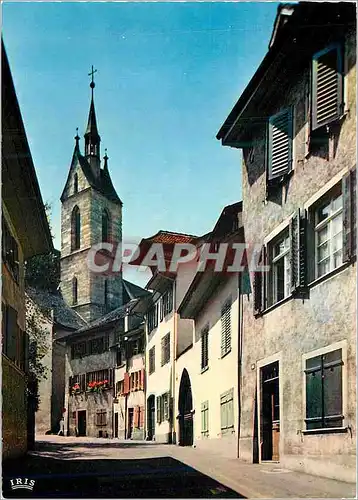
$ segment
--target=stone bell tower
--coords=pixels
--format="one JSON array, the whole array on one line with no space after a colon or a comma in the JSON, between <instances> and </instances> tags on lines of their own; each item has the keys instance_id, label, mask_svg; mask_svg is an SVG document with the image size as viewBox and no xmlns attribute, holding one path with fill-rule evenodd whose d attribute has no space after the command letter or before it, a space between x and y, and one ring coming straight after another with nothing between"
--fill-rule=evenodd
<instances>
[{"instance_id":1,"label":"stone bell tower","mask_svg":"<svg viewBox=\"0 0 358 500\"><path fill-rule=\"evenodd\" d=\"M84 156L80 151L80 139L77 132L75 139L75 145L67 180L61 198L61 291L66 302L82 316L85 320L90 322L122 305L122 275L118 273L105 275L91 271L88 265L88 252L94 244L102 242L110 242L115 244L120 244L122 240L122 203L112 183L108 167L108 157L106 152L101 166L100 151L100 145L101 139L98 131L94 100L94 91L95 85L93 77L96 71L92 66L91 77L91 99L87 127L84 135L85 145Z\"/></svg>"}]
</instances>

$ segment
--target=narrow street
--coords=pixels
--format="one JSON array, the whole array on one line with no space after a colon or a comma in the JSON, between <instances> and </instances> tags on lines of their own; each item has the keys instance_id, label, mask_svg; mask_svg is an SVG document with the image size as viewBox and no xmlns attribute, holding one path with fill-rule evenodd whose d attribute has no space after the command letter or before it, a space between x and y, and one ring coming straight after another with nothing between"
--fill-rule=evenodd
<instances>
[{"instance_id":1,"label":"narrow street","mask_svg":"<svg viewBox=\"0 0 358 500\"><path fill-rule=\"evenodd\" d=\"M277 464L254 465L241 463L237 460L214 457L194 448L183 448L172 445L161 445L150 442L123 441L103 439L77 438L53 436L43 436L38 439L35 450L26 459L3 465L3 494L5 498L164 498L172 497L181 498L286 498L290 497L323 498L354 498L356 488L351 484L284 470ZM21 489L10 490L10 480L18 477L36 480L32 491Z\"/></svg>"}]
</instances>

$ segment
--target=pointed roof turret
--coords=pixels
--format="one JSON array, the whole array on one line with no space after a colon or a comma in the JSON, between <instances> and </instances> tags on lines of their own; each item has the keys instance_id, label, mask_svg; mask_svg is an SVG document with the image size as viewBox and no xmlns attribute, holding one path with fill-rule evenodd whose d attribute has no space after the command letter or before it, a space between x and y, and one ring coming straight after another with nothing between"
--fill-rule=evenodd
<instances>
[{"instance_id":1,"label":"pointed roof turret","mask_svg":"<svg viewBox=\"0 0 358 500\"><path fill-rule=\"evenodd\" d=\"M85 155L87 159L93 158L97 160L95 162L96 166L92 165L95 171L99 168L100 154L100 137L98 132L96 116L94 102L94 90L95 86L94 79L94 73L98 70L94 70L92 65L92 69L89 75L92 79L90 85L92 94L87 127L84 135L85 141Z\"/></svg>"}]
</instances>

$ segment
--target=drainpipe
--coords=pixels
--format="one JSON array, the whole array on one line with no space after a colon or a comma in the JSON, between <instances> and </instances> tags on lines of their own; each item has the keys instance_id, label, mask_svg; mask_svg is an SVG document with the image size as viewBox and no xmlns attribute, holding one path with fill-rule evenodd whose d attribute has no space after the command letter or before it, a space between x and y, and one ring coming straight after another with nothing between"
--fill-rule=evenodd
<instances>
[{"instance_id":1,"label":"drainpipe","mask_svg":"<svg viewBox=\"0 0 358 500\"><path fill-rule=\"evenodd\" d=\"M176 282L176 278L173 282L173 300L174 318L174 322L173 343L174 341L173 350L172 377L172 396L170 417L171 417L171 435L172 444L176 444L176 419L174 418L175 408L175 370L176 366L177 346L177 330L178 314L176 310L176 286L177 280Z\"/></svg>"},{"instance_id":2,"label":"drainpipe","mask_svg":"<svg viewBox=\"0 0 358 500\"><path fill-rule=\"evenodd\" d=\"M241 273L238 273L238 336L238 370L237 374L238 378L238 391L237 395L238 399L238 431L237 452L237 456L240 457L240 444L241 422L241 384L242 362L242 346L243 324L243 307L242 284L242 277Z\"/></svg>"}]
</instances>

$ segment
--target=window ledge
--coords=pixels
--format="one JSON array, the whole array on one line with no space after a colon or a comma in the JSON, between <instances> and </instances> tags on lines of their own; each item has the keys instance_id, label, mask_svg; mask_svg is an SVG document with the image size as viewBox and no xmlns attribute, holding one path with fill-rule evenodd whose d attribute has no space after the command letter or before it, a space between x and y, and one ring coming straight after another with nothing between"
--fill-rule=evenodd
<instances>
[{"instance_id":1,"label":"window ledge","mask_svg":"<svg viewBox=\"0 0 358 500\"><path fill-rule=\"evenodd\" d=\"M355 259L354 260L347 262L344 263L335 269L331 271L309 283L308 287L311 288L332 277L349 267L353 263Z\"/></svg>"},{"instance_id":2,"label":"window ledge","mask_svg":"<svg viewBox=\"0 0 358 500\"><path fill-rule=\"evenodd\" d=\"M270 312L275 309L275 308L280 306L292 299L294 298L292 294L290 294L290 295L279 301L271 305L259 313L254 315L256 316L254 317L258 317L262 316L267 313Z\"/></svg>"},{"instance_id":3,"label":"window ledge","mask_svg":"<svg viewBox=\"0 0 358 500\"><path fill-rule=\"evenodd\" d=\"M209 366L207 366L201 369L201 374L202 374L209 370Z\"/></svg>"},{"instance_id":4,"label":"window ledge","mask_svg":"<svg viewBox=\"0 0 358 500\"><path fill-rule=\"evenodd\" d=\"M304 430L303 429L302 434L306 435L325 434L343 433L347 433L348 431L348 427L338 427L336 428L324 428L316 429Z\"/></svg>"},{"instance_id":5,"label":"window ledge","mask_svg":"<svg viewBox=\"0 0 358 500\"><path fill-rule=\"evenodd\" d=\"M230 348L227 352L223 353L219 358L219 359L223 359L224 358L229 354L230 354L232 349Z\"/></svg>"}]
</instances>

